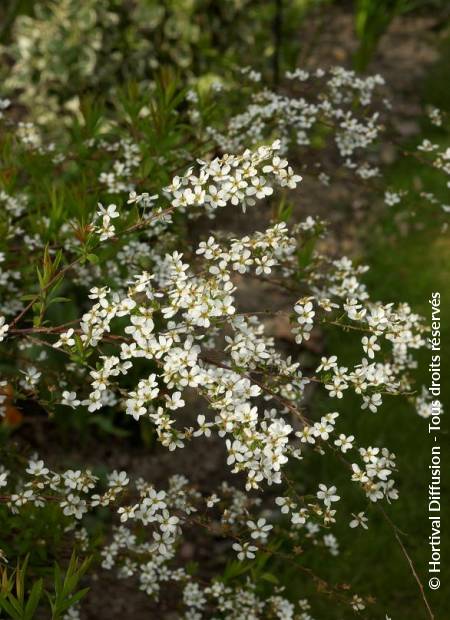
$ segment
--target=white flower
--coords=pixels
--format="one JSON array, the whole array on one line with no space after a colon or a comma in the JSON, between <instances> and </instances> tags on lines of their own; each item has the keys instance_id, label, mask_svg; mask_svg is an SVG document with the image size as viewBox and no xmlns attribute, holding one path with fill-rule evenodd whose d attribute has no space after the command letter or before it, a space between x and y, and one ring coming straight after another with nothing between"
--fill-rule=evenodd
<instances>
[{"instance_id":1,"label":"white flower","mask_svg":"<svg viewBox=\"0 0 450 620\"><path fill-rule=\"evenodd\" d=\"M114 470L108 477L108 487L120 489L127 486L130 481L128 476L125 471L120 471Z\"/></svg>"},{"instance_id":2,"label":"white flower","mask_svg":"<svg viewBox=\"0 0 450 620\"><path fill-rule=\"evenodd\" d=\"M0 488L5 486L7 485L9 472L7 471L0 471Z\"/></svg>"},{"instance_id":3,"label":"white flower","mask_svg":"<svg viewBox=\"0 0 450 620\"><path fill-rule=\"evenodd\" d=\"M280 507L282 513L286 514L290 512L290 510L294 510L296 508L296 504L288 497L278 497L275 499L275 503Z\"/></svg>"},{"instance_id":4,"label":"white flower","mask_svg":"<svg viewBox=\"0 0 450 620\"><path fill-rule=\"evenodd\" d=\"M139 508L139 504L136 504L131 506L120 507L117 512L120 516L120 520L123 524L124 523L130 519L134 519L136 514L137 509Z\"/></svg>"},{"instance_id":5,"label":"white flower","mask_svg":"<svg viewBox=\"0 0 450 620\"><path fill-rule=\"evenodd\" d=\"M325 440L329 439L329 434L334 431L334 427L331 423L330 425L323 417L320 422L316 422L314 425L313 430L315 436Z\"/></svg>"},{"instance_id":6,"label":"white flower","mask_svg":"<svg viewBox=\"0 0 450 620\"><path fill-rule=\"evenodd\" d=\"M65 346L70 347L75 345L75 339L73 338L74 330L75 329L71 328L70 329L60 335L59 339L53 346L56 348L63 346Z\"/></svg>"},{"instance_id":7,"label":"white flower","mask_svg":"<svg viewBox=\"0 0 450 620\"><path fill-rule=\"evenodd\" d=\"M401 202L402 194L401 192L394 192L386 191L384 196L385 204L389 206L393 206Z\"/></svg>"},{"instance_id":8,"label":"white flower","mask_svg":"<svg viewBox=\"0 0 450 620\"><path fill-rule=\"evenodd\" d=\"M349 436L347 436L344 434L340 434L338 438L333 442L336 446L340 447L341 451L344 453L351 449L353 446L354 439L355 439L353 435Z\"/></svg>"},{"instance_id":9,"label":"white flower","mask_svg":"<svg viewBox=\"0 0 450 620\"><path fill-rule=\"evenodd\" d=\"M336 487L332 486L328 488L322 482L319 486L319 490L317 493L317 498L323 501L326 506L330 506L332 502L336 502L340 500L340 496L336 495Z\"/></svg>"},{"instance_id":10,"label":"white flower","mask_svg":"<svg viewBox=\"0 0 450 620\"><path fill-rule=\"evenodd\" d=\"M164 509L160 515L158 515L159 526L161 531L169 533L175 533L177 529L179 521L179 518L173 515L170 515L169 511Z\"/></svg>"},{"instance_id":11,"label":"white flower","mask_svg":"<svg viewBox=\"0 0 450 620\"><path fill-rule=\"evenodd\" d=\"M81 519L88 509L86 501L75 495L69 494L64 501L61 502L60 505L63 509L64 515L69 516L73 516L77 519Z\"/></svg>"},{"instance_id":12,"label":"white flower","mask_svg":"<svg viewBox=\"0 0 450 620\"><path fill-rule=\"evenodd\" d=\"M49 473L49 469L48 468L44 466L44 461L42 460L39 460L35 461L30 461L26 470L26 472L30 474L30 475L39 476L45 476Z\"/></svg>"},{"instance_id":13,"label":"white flower","mask_svg":"<svg viewBox=\"0 0 450 620\"><path fill-rule=\"evenodd\" d=\"M181 392L177 391L170 395L171 396L166 397L166 403L168 408L172 410L175 410L181 408L185 406L185 402L181 397Z\"/></svg>"},{"instance_id":14,"label":"white flower","mask_svg":"<svg viewBox=\"0 0 450 620\"><path fill-rule=\"evenodd\" d=\"M9 329L9 325L4 321L6 321L4 316L0 316L0 343L4 340Z\"/></svg>"},{"instance_id":15,"label":"white flower","mask_svg":"<svg viewBox=\"0 0 450 620\"><path fill-rule=\"evenodd\" d=\"M313 308L313 304L309 301L303 304L299 303L293 307L295 311L298 315L297 320L299 324L312 323L315 315L315 312Z\"/></svg>"},{"instance_id":16,"label":"white flower","mask_svg":"<svg viewBox=\"0 0 450 620\"><path fill-rule=\"evenodd\" d=\"M206 504L208 508L212 508L215 504L220 502L220 501L219 497L215 494L213 494L206 498Z\"/></svg>"},{"instance_id":17,"label":"white flower","mask_svg":"<svg viewBox=\"0 0 450 620\"><path fill-rule=\"evenodd\" d=\"M61 404L74 408L78 407L81 403L81 402L82 401L78 400L76 392L63 391L62 393L62 397Z\"/></svg>"},{"instance_id":18,"label":"white flower","mask_svg":"<svg viewBox=\"0 0 450 620\"><path fill-rule=\"evenodd\" d=\"M371 337L364 336L362 339L363 351L367 354L369 358L373 359L375 356L375 352L380 350L380 346L377 344L377 340L376 336L369 336Z\"/></svg>"},{"instance_id":19,"label":"white flower","mask_svg":"<svg viewBox=\"0 0 450 620\"><path fill-rule=\"evenodd\" d=\"M382 397L380 393L375 393L368 396L363 396L363 403L361 406L362 410L367 408L374 413L376 413L378 409L382 404Z\"/></svg>"},{"instance_id":20,"label":"white flower","mask_svg":"<svg viewBox=\"0 0 450 620\"><path fill-rule=\"evenodd\" d=\"M299 524L300 525L305 525L308 514L307 510L304 507L297 512L293 512L291 516L291 523L295 525Z\"/></svg>"},{"instance_id":21,"label":"white flower","mask_svg":"<svg viewBox=\"0 0 450 620\"><path fill-rule=\"evenodd\" d=\"M197 436L206 435L204 436L209 437L211 436L211 432L210 427L213 425L210 423L206 423L206 419L204 415L201 415L197 416L197 421L199 428L195 431L194 431L193 435L197 437Z\"/></svg>"},{"instance_id":22,"label":"white flower","mask_svg":"<svg viewBox=\"0 0 450 620\"><path fill-rule=\"evenodd\" d=\"M97 215L100 217L106 216L111 219L117 218L120 214L117 211L117 207L115 204L111 204L106 208L100 203L98 203L98 208Z\"/></svg>"},{"instance_id":23,"label":"white flower","mask_svg":"<svg viewBox=\"0 0 450 620\"><path fill-rule=\"evenodd\" d=\"M233 543L232 548L237 552L237 556L240 561L244 561L246 559L255 559L255 552L257 551L257 547L254 546L247 542L242 544L237 543Z\"/></svg>"},{"instance_id":24,"label":"white flower","mask_svg":"<svg viewBox=\"0 0 450 620\"><path fill-rule=\"evenodd\" d=\"M32 389L38 384L39 380L42 375L43 374L34 367L30 367L25 371L21 371L25 375L24 380L24 385L26 389Z\"/></svg>"},{"instance_id":25,"label":"white flower","mask_svg":"<svg viewBox=\"0 0 450 620\"><path fill-rule=\"evenodd\" d=\"M247 521L247 525L251 531L251 538L258 539L264 541L267 539L268 534L273 527L271 524L267 524L266 519L260 518L256 523L252 521Z\"/></svg>"},{"instance_id":26,"label":"white flower","mask_svg":"<svg viewBox=\"0 0 450 620\"><path fill-rule=\"evenodd\" d=\"M368 528L366 524L368 520L364 512L359 512L356 516L353 512L352 515L354 518L349 524L350 528L355 528L359 526L363 527L362 528L367 530Z\"/></svg>"},{"instance_id":27,"label":"white flower","mask_svg":"<svg viewBox=\"0 0 450 620\"><path fill-rule=\"evenodd\" d=\"M317 368L317 372L323 371L327 371L329 370L337 367L337 356L332 356L328 358L326 357L322 357L321 359L321 363Z\"/></svg>"},{"instance_id":28,"label":"white flower","mask_svg":"<svg viewBox=\"0 0 450 620\"><path fill-rule=\"evenodd\" d=\"M365 609L365 605L363 599L359 596L355 594L352 598L351 603L352 608L356 611L360 611L364 609Z\"/></svg>"}]
</instances>

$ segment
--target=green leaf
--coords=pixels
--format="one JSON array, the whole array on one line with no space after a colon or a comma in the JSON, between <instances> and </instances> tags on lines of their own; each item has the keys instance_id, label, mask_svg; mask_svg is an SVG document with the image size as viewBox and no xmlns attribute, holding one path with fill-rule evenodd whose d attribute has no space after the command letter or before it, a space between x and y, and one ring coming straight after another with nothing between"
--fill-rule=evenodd
<instances>
[{"instance_id":1,"label":"green leaf","mask_svg":"<svg viewBox=\"0 0 450 620\"><path fill-rule=\"evenodd\" d=\"M87 587L80 590L76 593L65 600L58 609L58 612L64 612L78 602L89 592L90 588Z\"/></svg>"},{"instance_id":2,"label":"green leaf","mask_svg":"<svg viewBox=\"0 0 450 620\"><path fill-rule=\"evenodd\" d=\"M42 594L43 586L43 580L39 578L39 580L35 582L31 590L25 609L25 614L26 620L32 620L33 616L38 604Z\"/></svg>"},{"instance_id":3,"label":"green leaf","mask_svg":"<svg viewBox=\"0 0 450 620\"><path fill-rule=\"evenodd\" d=\"M24 301L28 301L33 300L36 298L36 294L29 294L25 295L22 295L20 299Z\"/></svg>"},{"instance_id":4,"label":"green leaf","mask_svg":"<svg viewBox=\"0 0 450 620\"><path fill-rule=\"evenodd\" d=\"M223 580L226 581L232 579L241 575L249 571L252 565L246 563L240 562L236 560L229 563L225 569L223 576Z\"/></svg>"},{"instance_id":5,"label":"green leaf","mask_svg":"<svg viewBox=\"0 0 450 620\"><path fill-rule=\"evenodd\" d=\"M260 577L264 580L267 581L276 585L279 584L279 581L277 577L271 573L265 572L266 573L262 573Z\"/></svg>"},{"instance_id":6,"label":"green leaf","mask_svg":"<svg viewBox=\"0 0 450 620\"><path fill-rule=\"evenodd\" d=\"M18 613L14 608L8 601L4 600L0 600L0 606L9 616L15 620L23 620L21 610Z\"/></svg>"},{"instance_id":7,"label":"green leaf","mask_svg":"<svg viewBox=\"0 0 450 620\"><path fill-rule=\"evenodd\" d=\"M56 297L51 299L50 299L47 304L47 306L49 306L54 303L63 303L72 301L69 299L71 298L61 297Z\"/></svg>"},{"instance_id":8,"label":"green leaf","mask_svg":"<svg viewBox=\"0 0 450 620\"><path fill-rule=\"evenodd\" d=\"M11 605L14 610L18 615L19 618L22 618L23 612L23 608L19 601L15 596L10 593L8 597L8 601Z\"/></svg>"}]
</instances>

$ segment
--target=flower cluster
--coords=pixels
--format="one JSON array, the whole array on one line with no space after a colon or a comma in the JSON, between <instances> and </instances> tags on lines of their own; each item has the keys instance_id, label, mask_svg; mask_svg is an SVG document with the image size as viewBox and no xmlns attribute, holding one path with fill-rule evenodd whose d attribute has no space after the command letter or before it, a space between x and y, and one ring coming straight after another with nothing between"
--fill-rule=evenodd
<instances>
[{"instance_id":1,"label":"flower cluster","mask_svg":"<svg viewBox=\"0 0 450 620\"><path fill-rule=\"evenodd\" d=\"M86 552L92 543L90 534L84 523L84 516L106 506L116 516L109 540L100 547L101 565L104 570L115 570L119 579L134 579L140 589L157 601L169 585L179 590L186 617L197 617L198 612L219 613L230 620L238 614L251 614L261 618L273 613L278 618L305 620L312 617L305 612L311 608L305 598L294 604L283 595L283 588L274 586L271 593L261 596L257 591L257 586L250 578L241 584L229 585L216 579L207 584L182 564L183 533L193 527L210 528L204 510L212 512L219 502L223 511L222 520L212 527L211 534L231 538L230 544L241 561L254 559L256 554L267 550L268 537L273 527L265 518L257 517L253 520L248 518L257 508L257 503L224 482L213 502L199 493L184 476L176 475L169 478L167 490L159 490L141 478L132 481L125 471L113 471L101 480L89 470L69 470L59 473L50 470L41 458L33 457L26 466L25 477L14 484L9 479L9 472L3 468L0 472L0 486L2 490L2 500L15 515L44 509L47 504L58 505L62 519L59 526L81 551ZM332 534L324 536L324 546L329 547L332 554L337 554L337 542ZM76 605L69 610L67 618L78 617L78 610ZM353 599L347 598L346 604L351 607ZM134 504L126 503L132 496Z\"/></svg>"},{"instance_id":2,"label":"flower cluster","mask_svg":"<svg viewBox=\"0 0 450 620\"><path fill-rule=\"evenodd\" d=\"M104 196L90 209L61 223L57 236L48 217L36 215L37 233L23 237L31 250L44 251L37 292L21 298L21 272L14 267L14 242L22 235L32 191L0 191L0 200L4 208L8 256L0 255L0 286L7 294L0 307L0 338L16 361L16 371L0 382L0 407L5 423L22 414L13 403L37 403L48 412L108 423L112 415L130 428L150 428L158 449L176 453L209 441L223 459L223 482L204 493L179 474L170 476L164 490L119 470L106 475L75 467L58 474L37 457L29 461L24 478L1 469L2 502L15 518L50 505L57 506L64 526L82 550L98 550L104 570L115 570L120 578L135 578L141 590L158 601L171 588L177 590L186 618L217 617L271 617L310 620L308 601L293 602L278 585L262 594L257 570L229 585L225 572L205 581L184 562L190 527L224 540L224 549L245 574L265 553L284 561L280 547L294 556L300 544L338 556L339 542L332 529L339 518L350 528L368 528L370 510L397 499L395 454L374 440L368 447L338 409L350 394L355 404L355 417L382 413L386 397L413 397L417 351L426 346L427 329L422 318L407 305L373 300L363 278L369 267L318 250L326 224L313 216L291 224L277 200L302 183L285 155L292 146L309 147L315 138L329 135L345 168L364 180L378 176L378 168L359 156L378 139L382 122L371 106L375 90L383 84L381 77L358 78L353 72L335 68L327 72L297 70L286 77L300 90L317 80L324 88L314 100L262 90L254 93L246 110L219 125L206 125L206 135L226 154L205 156L188 166L177 147L176 171L161 175L163 182L141 188L146 162L143 143L119 136L81 141L91 156L103 150L109 155L92 176ZM177 234L177 227L216 218L224 210L247 213L259 222L246 234L198 229L194 242ZM16 129L26 156L42 158L71 176L71 153L54 152L33 124L21 123ZM323 330L333 329L355 345L356 359L325 351L315 358L314 342L323 341ZM347 486L331 474L306 478L299 486L290 477L321 457L341 463ZM100 549L89 533L89 515L109 511L113 525ZM433 154L432 168L449 175L449 154L432 143L422 143L417 152ZM49 307L68 301L57 293L59 286L72 298L71 310L63 321L54 320ZM330 586L328 592L358 612L370 601L356 594L346 596ZM423 393L413 399L420 417L431 416L431 405ZM407 191L391 189L383 195L391 208L403 201ZM61 198L56 190L51 193L52 208L57 222ZM318 166L314 173L326 187L332 178ZM361 505L355 507L350 487L358 488ZM258 85L260 75L247 70L248 81ZM161 158L154 170L156 176L169 160ZM317 396L325 406L319 414L314 405ZM194 92L189 98L193 109L200 101ZM255 291L256 304L249 303L248 290ZM274 289L282 292L283 302L275 301ZM280 324L285 344L276 334ZM24 268L35 275L35 264ZM236 489L227 481L235 475Z\"/></svg>"},{"instance_id":3,"label":"flower cluster","mask_svg":"<svg viewBox=\"0 0 450 620\"><path fill-rule=\"evenodd\" d=\"M200 243L190 264L178 251L166 255L152 275L146 271L134 276L125 292L112 292L106 287L92 289L89 296L96 302L80 319L79 327L60 334L55 346L73 355L79 346L90 359L103 342L117 348L113 354L98 356L95 368L88 371L91 388L86 395L65 391L61 403L86 407L93 413L105 407L117 407L135 419L150 419L162 445L172 451L202 435L223 437L228 454L227 462L234 473L245 472L247 490L262 488L263 483L282 484L284 469L290 457L301 458L304 449L317 443L327 450L339 413L326 414L319 422L311 423L301 409L308 390L322 385L331 399L341 400L348 389L361 396L361 409L375 412L382 406L383 394L406 394L413 388L408 371L416 366L412 353L425 345L425 328L420 317L405 304L396 307L371 301L367 289L359 279L366 267L354 267L350 259L329 259L317 254L308 271L309 293L293 304L293 313L288 316L296 342L300 344L321 324L362 333L362 359L351 368L339 364L337 357L323 358L315 370L305 373L300 364L280 354L259 315L240 311L237 296L239 278L281 277L294 288L298 268L296 250L303 236L313 234L313 226L296 225L291 233L284 222L248 237L217 240L212 236ZM190 169L184 177L177 177L165 193L169 201L168 209L187 209L191 203L211 211L219 205L211 199L219 194L225 203L252 205L258 196L253 179L263 188L258 197L266 196L273 187L258 172L258 168L283 187L289 174L288 164L272 153L277 145L203 164L196 176ZM392 472L393 462L387 450L383 460L372 461L366 472L361 474L357 463L349 463L352 480L358 480L371 501L394 498L396 491L386 477ZM205 401L205 414L198 415L197 425L180 428L175 410L183 409L192 388ZM131 391L120 379L145 362L148 371ZM332 443L344 454L354 449L355 437L339 433ZM223 338L226 344L222 356L213 352ZM117 214L113 204L103 218ZM325 502L325 522L329 519L330 506ZM234 190L237 178L242 186L239 194ZM306 521L307 507L301 518ZM299 180L291 173L292 182Z\"/></svg>"},{"instance_id":4,"label":"flower cluster","mask_svg":"<svg viewBox=\"0 0 450 620\"><path fill-rule=\"evenodd\" d=\"M277 93L266 88L258 90L251 89L250 100L245 110L227 121L224 128L209 125L207 132L218 144L223 151L235 151L249 144L257 144L275 135L280 139L283 155L295 145L302 148L311 146L313 140L320 132L331 135L345 168L353 170L362 180L378 175L378 170L365 161L358 161L364 151L378 139L382 128L378 112L370 111L375 91L384 84L383 78L378 75L361 78L351 71L335 66L328 71L321 69L311 72L300 70L285 74L291 92L299 89L299 96ZM355 99L360 105L362 112L358 114L354 105ZM315 169L313 175L325 175L324 171Z\"/></svg>"}]
</instances>

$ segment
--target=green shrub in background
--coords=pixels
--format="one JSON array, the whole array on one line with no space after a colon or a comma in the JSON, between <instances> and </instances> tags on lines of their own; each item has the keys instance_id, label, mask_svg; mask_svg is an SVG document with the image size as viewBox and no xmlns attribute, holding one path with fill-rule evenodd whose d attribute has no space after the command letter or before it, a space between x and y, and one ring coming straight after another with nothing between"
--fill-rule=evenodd
<instances>
[{"instance_id":1,"label":"green shrub in background","mask_svg":"<svg viewBox=\"0 0 450 620\"><path fill-rule=\"evenodd\" d=\"M35 120L45 122L61 112L78 109L80 96L92 92L112 94L118 84L134 79L149 85L163 66L177 67L185 82L193 76L208 73L228 74L237 65L254 64L259 57L259 68L276 80L286 65L294 67L300 46L297 31L308 11L323 3L316 0L299 0L287 3L268 3L249 0L232 0L225 5L207 0L134 0L125 4L117 0L82 0L47 1L28 6L24 15L25 4L11 2L5 16L3 56L6 64L14 63L14 71L5 73L4 94L18 92L20 102L32 109Z\"/></svg>"}]
</instances>

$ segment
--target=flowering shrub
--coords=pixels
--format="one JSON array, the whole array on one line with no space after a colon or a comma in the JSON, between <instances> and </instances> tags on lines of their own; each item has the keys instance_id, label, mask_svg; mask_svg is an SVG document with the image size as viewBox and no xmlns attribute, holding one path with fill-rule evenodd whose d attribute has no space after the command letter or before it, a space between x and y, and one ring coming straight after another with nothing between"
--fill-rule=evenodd
<instances>
[{"instance_id":1,"label":"flowering shrub","mask_svg":"<svg viewBox=\"0 0 450 620\"><path fill-rule=\"evenodd\" d=\"M259 85L262 75L253 71L243 70L243 76L249 81L249 102L244 111L228 119L223 136L211 127L210 132L223 149L236 149L250 143L257 143L273 134L279 136L284 154L293 143L299 146L310 146L319 129L325 137L331 134L346 167L355 168L352 158L374 142L382 129L379 118L379 113L371 110L375 90L384 84L383 78L378 75L363 78L341 67L334 67L327 71L321 69L311 72L299 69L286 73L286 83L291 87L289 94L281 94L265 88L254 91L252 84ZM364 172L359 168L356 173L363 178L369 178L377 174L377 170ZM299 95L291 95L294 90L299 90Z\"/></svg>"},{"instance_id":2,"label":"flowering shrub","mask_svg":"<svg viewBox=\"0 0 450 620\"><path fill-rule=\"evenodd\" d=\"M286 73L281 93L261 85L262 74L248 68L241 71L240 79L244 82L237 99L235 88L219 81L212 82L209 89L190 90L189 97L192 108L190 114L191 121L224 152L234 151L272 139L280 139L280 150L283 155L293 154L301 159L301 170L303 175L325 189L334 183L343 183L348 202L365 199L372 206L374 193L380 196L380 208L383 202L388 207L404 205L407 212L414 215L430 205L438 222L445 223L448 218L442 213L448 213L447 196L450 154L447 147L426 139L406 149L391 119L393 104L385 95L385 81L381 75L360 76L354 71L337 66L326 70L320 68L313 71L299 69ZM386 187L380 143L383 142L420 165L420 181L401 187ZM443 132L448 132L448 113L434 107L427 110L429 123ZM211 111L207 104L211 101L220 101L215 114L203 119L203 110ZM240 111L231 117L223 112L222 105ZM426 175L432 170L433 190L427 191L430 182ZM320 159L315 155L319 149L322 153ZM348 191L348 183L353 183L352 191ZM434 187L442 188L437 194ZM327 157L322 154L326 147Z\"/></svg>"},{"instance_id":3,"label":"flowering shrub","mask_svg":"<svg viewBox=\"0 0 450 620\"><path fill-rule=\"evenodd\" d=\"M339 401L347 390L360 396L362 415L377 413L386 397L411 394L415 351L425 345L425 325L406 303L397 307L372 300L361 279L367 267L355 265L347 258L334 259L313 251L307 265L301 263L301 250L323 234L323 223L312 218L289 227L282 221L240 238L230 235L208 236L194 248L161 253L158 243L152 252L148 243L174 224L175 213L200 210L213 217L219 208L250 210L275 191L295 188L302 180L278 153L280 142L236 155L227 155L194 166L155 196L131 191L126 204L135 206L138 218L132 222L127 208L100 204L91 222L87 222L78 257L64 264L61 254L45 250L43 269L38 271L40 288L12 319L2 318L2 340L19 351L18 372L3 383L6 416L12 383L16 397L39 402L48 410L62 407L102 416L105 410L116 410L136 420L150 420L161 445L172 452L183 449L200 436L221 438L225 445L227 466L243 480L247 494L224 483L206 498L182 475L171 477L167 490L156 489L151 483L138 478L132 486L126 472L112 472L100 489L98 477L89 471L54 472L38 457L28 461L25 478L2 471L5 507L13 514L43 510L49 502L59 506L62 532L69 532L76 546L85 553L96 547L83 523L90 511L106 506L118 519L100 552L102 567L118 570L121 577L138 576L139 587L153 597L159 597L168 583L175 582L188 617L203 613L239 617L256 608L260 616L309 618L305 600L295 607L276 586L265 598L258 594L258 564L263 554L278 556L277 544L270 538L288 519L292 540L284 542L288 558L302 530L319 543L320 528L330 528L338 517L342 491L331 480L315 480L303 494L289 481L289 462L331 453L348 468L348 479L361 489L361 502L348 524L367 528L364 504L396 500L395 459L388 446L364 446L339 430ZM327 324L361 339L361 358L348 368L335 356L323 357L314 369L303 369L301 363L282 353L265 325L270 315L285 316L297 344L302 345L319 325ZM202 528L229 541L229 550L244 567L257 563L253 577L229 586L219 575L205 584L176 555L187 528ZM49 324L48 294L70 273L89 288L90 308L67 324ZM287 314L268 305L257 312L248 312L239 301L239 291L249 278L283 287L293 301ZM125 234L131 238L116 256L125 268L115 274L113 288L98 280L98 272L84 270L85 257L96 266L96 250ZM322 386L330 399L330 411L317 420L310 417L307 397ZM334 593L337 599L359 611L369 602L356 594ZM150 268L135 270L136 262L125 258L144 246ZM186 424L186 407L195 392L201 412L194 422ZM334 555L338 553L337 539L330 532L320 542ZM66 373L43 372L40 368L61 367L67 358ZM34 310L34 327L26 324L28 313ZM6 315L18 309L6 301ZM49 297L55 305L65 302L57 297Z\"/></svg>"}]
</instances>

